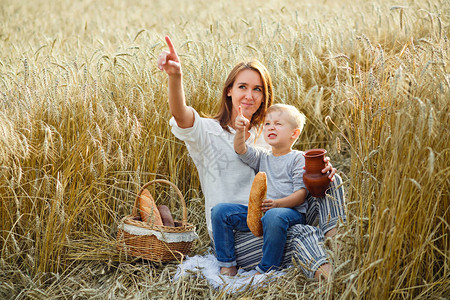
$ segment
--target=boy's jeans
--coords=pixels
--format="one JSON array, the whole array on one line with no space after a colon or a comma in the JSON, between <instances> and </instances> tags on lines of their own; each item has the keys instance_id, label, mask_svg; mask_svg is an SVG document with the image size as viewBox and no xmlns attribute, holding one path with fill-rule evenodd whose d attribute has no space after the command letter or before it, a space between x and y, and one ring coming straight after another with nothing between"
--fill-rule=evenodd
<instances>
[{"instance_id":1,"label":"boy's jeans","mask_svg":"<svg viewBox=\"0 0 450 300\"><path fill-rule=\"evenodd\" d=\"M306 224L306 216L291 208L272 208L265 213L262 219L263 227L263 256L256 270L261 273L265 273L269 270L276 270L281 265L285 246L288 228L295 224ZM220 203L212 208L211 215L214 243L217 258L221 267L227 267L236 266L234 231L250 231L246 223L248 207L244 205L228 203Z\"/></svg>"}]
</instances>

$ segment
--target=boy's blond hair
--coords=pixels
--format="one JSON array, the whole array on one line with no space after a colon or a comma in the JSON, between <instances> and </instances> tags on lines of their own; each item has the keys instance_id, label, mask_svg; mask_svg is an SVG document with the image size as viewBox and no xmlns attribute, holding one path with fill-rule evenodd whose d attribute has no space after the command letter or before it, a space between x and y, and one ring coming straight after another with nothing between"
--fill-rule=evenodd
<instances>
[{"instance_id":1,"label":"boy's blond hair","mask_svg":"<svg viewBox=\"0 0 450 300\"><path fill-rule=\"evenodd\" d=\"M287 121L292 125L294 129L299 128L301 133L306 122L306 118L304 114L300 112L297 108L291 105L283 104L274 104L267 109L266 115L274 111L285 112L287 113L288 117L287 116Z\"/></svg>"}]
</instances>

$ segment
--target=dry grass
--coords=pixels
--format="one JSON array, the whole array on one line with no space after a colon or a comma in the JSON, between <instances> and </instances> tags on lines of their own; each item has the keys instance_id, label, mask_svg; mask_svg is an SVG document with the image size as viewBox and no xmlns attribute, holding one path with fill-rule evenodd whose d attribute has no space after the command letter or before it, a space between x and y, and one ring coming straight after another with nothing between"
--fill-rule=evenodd
<instances>
[{"instance_id":1,"label":"dry grass","mask_svg":"<svg viewBox=\"0 0 450 300\"><path fill-rule=\"evenodd\" d=\"M386 1L258 1L248 2L164 1L22 1L2 0L0 12L0 215L0 297L20 299L35 298L246 298L250 299L281 298L393 298L446 298L450 289L449 152L449 107L450 91L448 30L450 5L444 0L390 2ZM182 143L175 139L168 129L167 78L156 69L156 57L165 46L162 39L168 32L175 42L184 66L186 92L188 103L206 115L215 112L223 80L231 66L244 57L256 57L264 62L273 76L277 100L296 105L306 114L308 121L297 148L325 147L346 180L349 223L341 228L337 240L342 246L330 254L336 269L329 282L319 284L305 278L296 267L271 285L230 295L223 290L211 290L205 279L189 276L171 285L177 264L155 264L118 255L114 246L116 229L120 218L130 213L136 193L142 184L157 177L171 180L186 194L189 222L197 224L200 238L195 245L195 253L202 254L207 250L209 241L204 222L202 196L196 171Z\"/></svg>"}]
</instances>

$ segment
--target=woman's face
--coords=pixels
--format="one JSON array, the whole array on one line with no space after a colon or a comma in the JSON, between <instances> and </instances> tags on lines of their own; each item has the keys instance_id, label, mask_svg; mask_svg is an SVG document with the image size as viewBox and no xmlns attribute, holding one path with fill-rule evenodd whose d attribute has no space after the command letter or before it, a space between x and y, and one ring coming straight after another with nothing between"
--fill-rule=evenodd
<instances>
[{"instance_id":1,"label":"woman's face","mask_svg":"<svg viewBox=\"0 0 450 300\"><path fill-rule=\"evenodd\" d=\"M232 99L233 108L231 117L233 121L237 117L238 113L239 106L241 106L242 113L247 119L251 120L252 116L259 108L264 98L264 88L262 79L260 75L257 71L250 69L244 69L238 73L234 82L232 86L228 91L227 97L229 95Z\"/></svg>"}]
</instances>

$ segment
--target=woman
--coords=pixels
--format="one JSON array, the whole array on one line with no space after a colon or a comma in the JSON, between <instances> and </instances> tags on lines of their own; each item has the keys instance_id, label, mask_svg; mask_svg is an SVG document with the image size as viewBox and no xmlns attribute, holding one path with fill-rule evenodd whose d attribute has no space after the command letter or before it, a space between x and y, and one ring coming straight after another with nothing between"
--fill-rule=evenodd
<instances>
[{"instance_id":1,"label":"woman","mask_svg":"<svg viewBox=\"0 0 450 300\"><path fill-rule=\"evenodd\" d=\"M158 67L169 75L169 103L170 111L173 117L170 121L172 131L177 137L185 142L191 156L198 170L202 189L205 199L206 218L208 230L211 237L212 229L210 219L211 208L218 203L225 202L247 204L251 186L255 174L250 168L240 161L233 148L234 132L234 121L238 114L238 108L241 104L243 114L251 121L251 129L246 142L264 145L263 137L257 138L256 130L261 126L267 107L271 105L273 100L272 83L270 76L265 67L259 62L254 60L237 64L230 73L225 83L219 112L214 119L201 118L193 108L186 106L182 82L182 72L180 62L170 39L166 37L170 52L163 52L158 59Z\"/></svg>"},{"instance_id":2,"label":"woman","mask_svg":"<svg viewBox=\"0 0 450 300\"><path fill-rule=\"evenodd\" d=\"M205 197L205 212L208 231L212 239L211 210L216 204L225 202L247 205L252 182L255 175L252 169L242 162L240 160L234 151L233 143L235 132L234 121L239 113L239 106L241 106L242 113L250 122L250 129L246 137L246 143L264 147L268 147L262 138L258 138L257 132L262 125L266 109L273 103L273 90L271 78L266 68L257 60L238 63L232 70L226 79L222 93L221 102L218 114L213 118L201 118L197 112L186 104L183 88L181 63L169 36L165 38L170 51L163 51L158 58L157 64L160 70L168 73L169 95L169 103L170 111L173 117L170 121L174 135L185 142L187 148L198 170L202 190ZM330 172L329 178L333 179L336 171L326 158L327 166L322 172ZM222 269L223 273L233 274L226 269Z\"/></svg>"}]
</instances>

